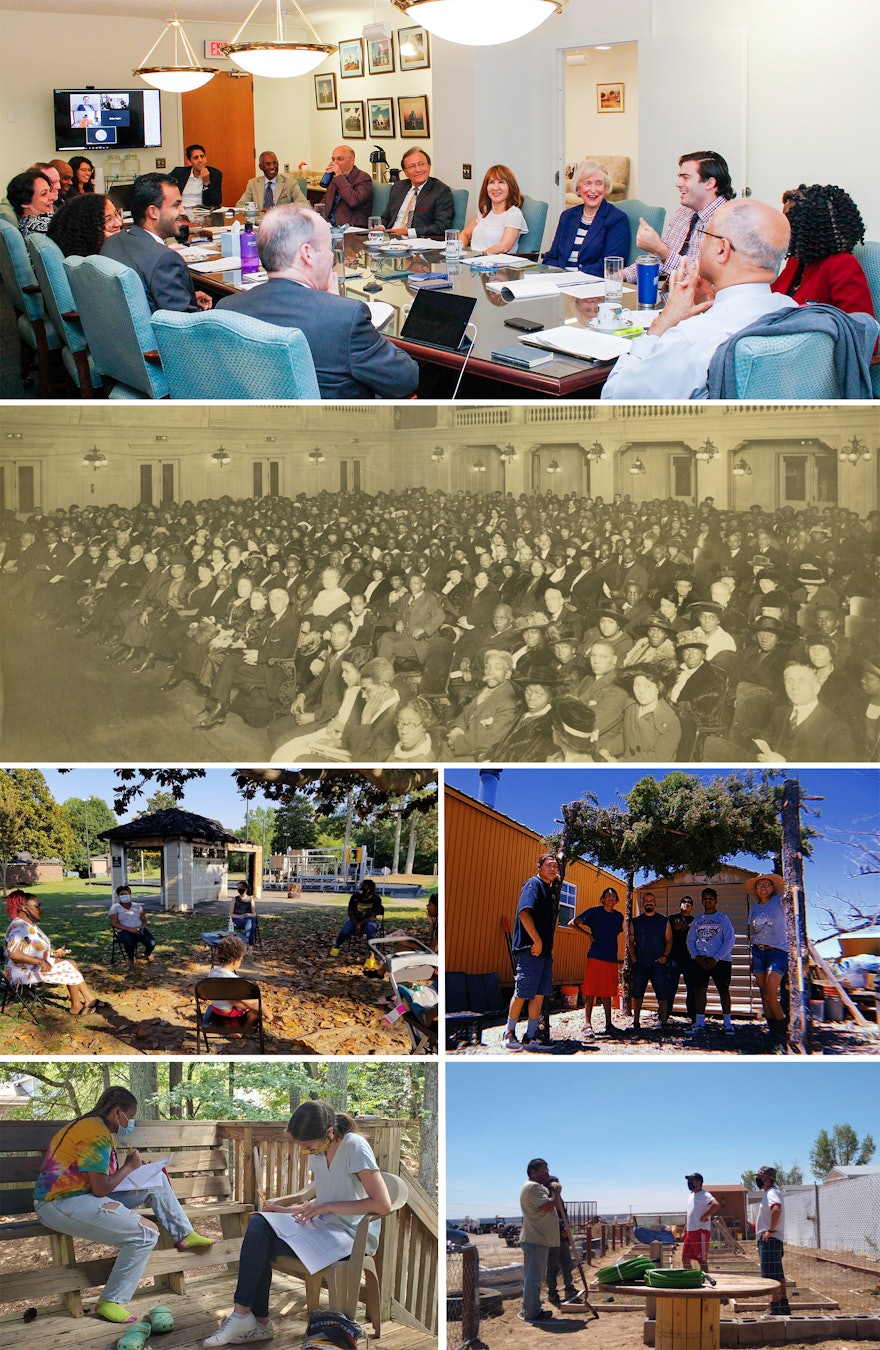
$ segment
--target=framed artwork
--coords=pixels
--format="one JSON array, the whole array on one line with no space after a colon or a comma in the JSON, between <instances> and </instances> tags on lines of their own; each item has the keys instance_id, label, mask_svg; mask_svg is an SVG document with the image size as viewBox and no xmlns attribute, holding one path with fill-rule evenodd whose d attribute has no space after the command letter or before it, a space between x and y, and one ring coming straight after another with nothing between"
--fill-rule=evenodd
<instances>
[{"instance_id":1,"label":"framed artwork","mask_svg":"<svg viewBox=\"0 0 880 1350\"><path fill-rule=\"evenodd\" d=\"M624 113L624 95L625 87L623 83L615 82L616 83L596 84L597 98L597 112L602 113Z\"/></svg>"},{"instance_id":2,"label":"framed artwork","mask_svg":"<svg viewBox=\"0 0 880 1350\"><path fill-rule=\"evenodd\" d=\"M340 40L338 49L339 53L340 75L342 79L364 76L364 54L362 37L350 40Z\"/></svg>"},{"instance_id":3,"label":"framed artwork","mask_svg":"<svg viewBox=\"0 0 880 1350\"><path fill-rule=\"evenodd\" d=\"M318 110L332 110L337 108L336 76L333 72L314 76L316 104Z\"/></svg>"},{"instance_id":4,"label":"framed artwork","mask_svg":"<svg viewBox=\"0 0 880 1350\"><path fill-rule=\"evenodd\" d=\"M426 29L420 26L414 26L397 30L397 39L399 66L400 72L405 72L430 68L430 56L429 35Z\"/></svg>"},{"instance_id":5,"label":"framed artwork","mask_svg":"<svg viewBox=\"0 0 880 1350\"><path fill-rule=\"evenodd\" d=\"M398 97L399 136L404 139L417 139L429 136L428 96Z\"/></svg>"},{"instance_id":6,"label":"framed artwork","mask_svg":"<svg viewBox=\"0 0 880 1350\"><path fill-rule=\"evenodd\" d=\"M367 57L369 75L384 75L395 71L394 55L392 42L390 38L371 39L367 40Z\"/></svg>"},{"instance_id":7,"label":"framed artwork","mask_svg":"<svg viewBox=\"0 0 880 1350\"><path fill-rule=\"evenodd\" d=\"M371 139L394 138L395 134L395 124L393 98L374 98L367 100L367 114L368 134Z\"/></svg>"},{"instance_id":8,"label":"framed artwork","mask_svg":"<svg viewBox=\"0 0 880 1350\"><path fill-rule=\"evenodd\" d=\"M364 101L347 101L341 103L340 108L342 136L349 139L366 139L364 120Z\"/></svg>"}]
</instances>

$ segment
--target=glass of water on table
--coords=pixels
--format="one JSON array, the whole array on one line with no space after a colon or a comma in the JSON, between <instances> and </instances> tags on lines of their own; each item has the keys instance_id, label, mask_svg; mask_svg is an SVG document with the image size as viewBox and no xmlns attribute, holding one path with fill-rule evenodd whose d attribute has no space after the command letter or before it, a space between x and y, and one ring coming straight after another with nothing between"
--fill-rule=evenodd
<instances>
[{"instance_id":1,"label":"glass of water on table","mask_svg":"<svg viewBox=\"0 0 880 1350\"><path fill-rule=\"evenodd\" d=\"M624 258L616 256L605 256L604 261L604 297L606 302L620 303L623 296L623 282Z\"/></svg>"}]
</instances>

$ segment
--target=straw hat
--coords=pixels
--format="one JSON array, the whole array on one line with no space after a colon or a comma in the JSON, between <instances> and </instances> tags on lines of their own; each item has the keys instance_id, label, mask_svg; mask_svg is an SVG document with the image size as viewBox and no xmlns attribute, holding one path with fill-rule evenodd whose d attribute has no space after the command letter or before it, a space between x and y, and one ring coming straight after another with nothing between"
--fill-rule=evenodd
<instances>
[{"instance_id":1,"label":"straw hat","mask_svg":"<svg viewBox=\"0 0 880 1350\"><path fill-rule=\"evenodd\" d=\"M746 893L753 899L757 899L756 887L759 881L769 881L773 883L774 889L774 893L781 895L785 893L785 883L783 877L777 874L761 874L747 880L745 884Z\"/></svg>"}]
</instances>

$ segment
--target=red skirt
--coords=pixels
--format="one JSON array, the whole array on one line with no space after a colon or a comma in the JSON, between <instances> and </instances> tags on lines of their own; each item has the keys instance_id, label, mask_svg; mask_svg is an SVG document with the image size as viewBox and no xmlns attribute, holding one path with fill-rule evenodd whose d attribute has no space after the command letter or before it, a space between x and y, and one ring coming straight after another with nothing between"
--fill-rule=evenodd
<instances>
[{"instance_id":1,"label":"red skirt","mask_svg":"<svg viewBox=\"0 0 880 1350\"><path fill-rule=\"evenodd\" d=\"M582 991L585 997L598 997L604 999L613 998L618 993L618 962L611 962L588 957Z\"/></svg>"}]
</instances>

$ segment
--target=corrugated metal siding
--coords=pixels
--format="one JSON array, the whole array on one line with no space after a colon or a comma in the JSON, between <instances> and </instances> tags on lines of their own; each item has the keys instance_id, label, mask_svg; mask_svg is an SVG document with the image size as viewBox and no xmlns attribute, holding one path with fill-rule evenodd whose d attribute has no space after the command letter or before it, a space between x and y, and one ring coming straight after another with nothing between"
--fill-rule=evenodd
<instances>
[{"instance_id":1,"label":"corrugated metal siding","mask_svg":"<svg viewBox=\"0 0 880 1350\"><path fill-rule=\"evenodd\" d=\"M445 791L445 822L446 970L473 973L496 972L503 984L512 985L512 973L501 926L502 915L508 919L512 930L519 895L524 882L534 874L543 843L542 836L482 805L449 786ZM553 959L554 984L579 984L583 977L587 944L583 935L560 927L554 940ZM621 897L621 911L625 900L625 881L579 860L567 867L566 880L577 886L577 908L579 912L595 904L605 886L614 885ZM619 954L623 959L622 939Z\"/></svg>"}]
</instances>

